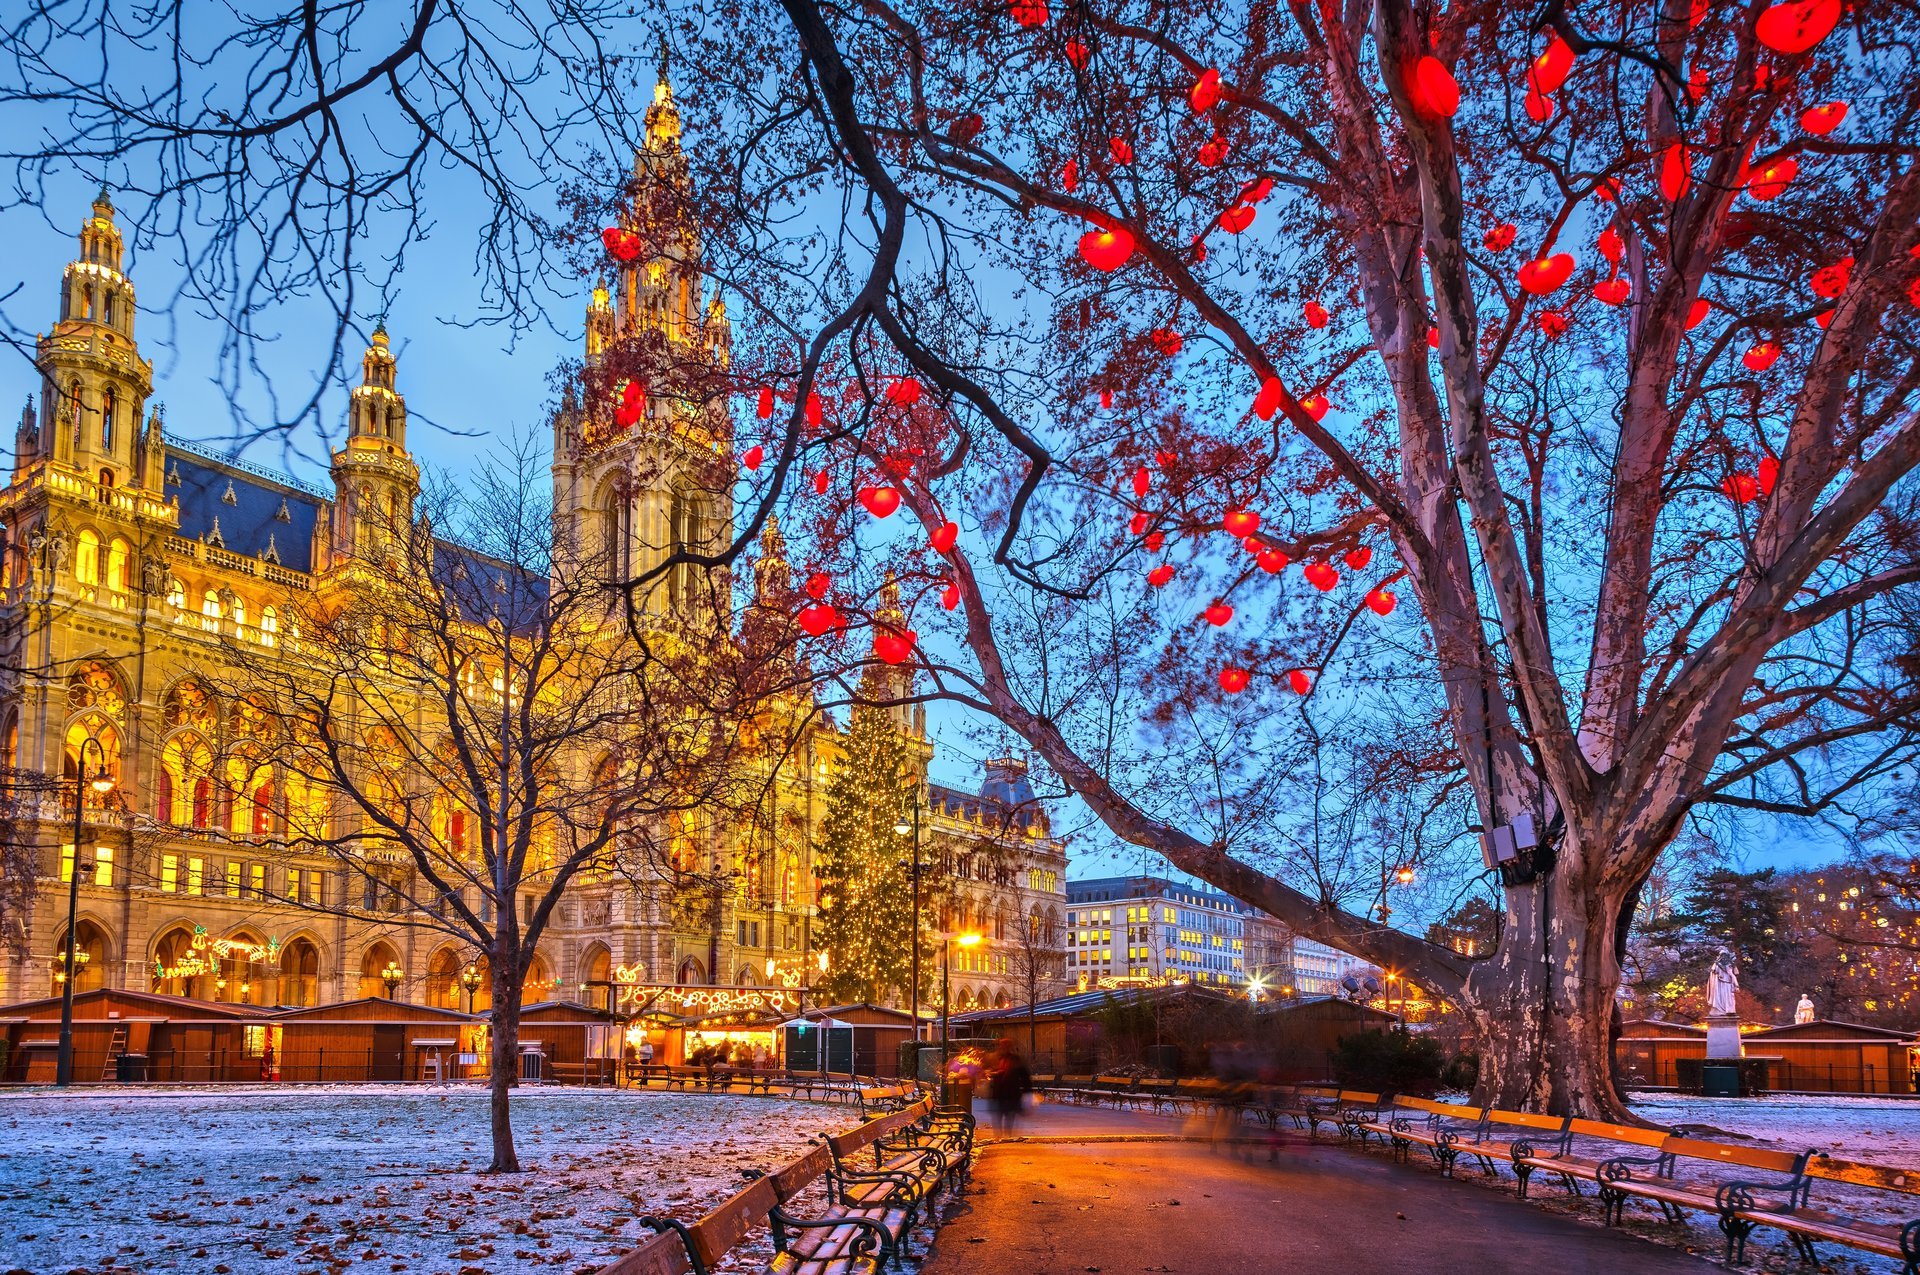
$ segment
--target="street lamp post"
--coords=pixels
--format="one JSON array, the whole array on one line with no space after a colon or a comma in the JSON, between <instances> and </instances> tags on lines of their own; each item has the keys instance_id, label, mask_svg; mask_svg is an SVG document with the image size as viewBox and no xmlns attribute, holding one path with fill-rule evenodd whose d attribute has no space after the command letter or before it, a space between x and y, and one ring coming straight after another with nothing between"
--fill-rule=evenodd
<instances>
[{"instance_id":1,"label":"street lamp post","mask_svg":"<svg viewBox=\"0 0 1920 1275\"><path fill-rule=\"evenodd\" d=\"M466 992L467 1006L467 1013L471 1015L474 1011L474 996L482 981L482 977L476 966L470 963L465 969L460 977L460 981Z\"/></svg>"},{"instance_id":2,"label":"street lamp post","mask_svg":"<svg viewBox=\"0 0 1920 1275\"><path fill-rule=\"evenodd\" d=\"M61 1023L58 1040L56 1086L69 1086L72 1080L73 1046L72 1028L77 938L77 915L78 887L83 867L80 853L84 824L84 792L88 787L103 797L113 789L114 782L107 769L105 749L99 741L90 736L82 741L75 769L75 813L69 887L69 914L63 978ZM91 747L100 750L99 767L91 780L86 779L87 750Z\"/></svg>"},{"instance_id":3,"label":"street lamp post","mask_svg":"<svg viewBox=\"0 0 1920 1275\"><path fill-rule=\"evenodd\" d=\"M404 979L404 972L397 964L395 960L390 959L386 966L381 973L381 977L386 989L388 999L394 999L398 987Z\"/></svg>"},{"instance_id":4,"label":"street lamp post","mask_svg":"<svg viewBox=\"0 0 1920 1275\"><path fill-rule=\"evenodd\" d=\"M919 942L921 919L921 803L917 783L909 791L908 800L912 808L911 820L903 813L894 826L895 835L912 836L910 868L912 903L912 923L910 1007L915 1041L919 1042L921 1033L920 1008L920 953Z\"/></svg>"}]
</instances>

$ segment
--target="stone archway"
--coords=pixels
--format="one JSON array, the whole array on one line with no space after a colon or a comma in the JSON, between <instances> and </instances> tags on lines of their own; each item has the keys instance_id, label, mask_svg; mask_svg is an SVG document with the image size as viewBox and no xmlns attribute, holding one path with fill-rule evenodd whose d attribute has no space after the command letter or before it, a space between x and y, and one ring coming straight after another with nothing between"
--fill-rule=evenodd
<instances>
[{"instance_id":1,"label":"stone archway","mask_svg":"<svg viewBox=\"0 0 1920 1275\"><path fill-rule=\"evenodd\" d=\"M390 965L403 967L395 948L385 940L377 940L367 948L360 962L357 996L361 998L389 998L384 972ZM390 996L396 999L406 999L404 979Z\"/></svg>"},{"instance_id":2,"label":"stone archway","mask_svg":"<svg viewBox=\"0 0 1920 1275\"><path fill-rule=\"evenodd\" d=\"M78 920L73 985L76 994L97 989L106 985L111 946L106 930L87 916ZM66 934L64 928L56 941L49 965L50 994L60 995L65 982Z\"/></svg>"},{"instance_id":3,"label":"stone archway","mask_svg":"<svg viewBox=\"0 0 1920 1275\"><path fill-rule=\"evenodd\" d=\"M318 987L320 963L319 949L312 940L302 936L293 939L282 947L280 957L278 999L277 1003L292 1006L311 1006L318 1003Z\"/></svg>"}]
</instances>

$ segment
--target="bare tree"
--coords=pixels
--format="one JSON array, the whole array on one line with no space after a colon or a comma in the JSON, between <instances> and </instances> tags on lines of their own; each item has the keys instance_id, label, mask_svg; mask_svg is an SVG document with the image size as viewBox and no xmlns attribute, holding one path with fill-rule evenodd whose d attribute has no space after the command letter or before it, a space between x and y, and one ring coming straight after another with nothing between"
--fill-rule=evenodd
<instances>
[{"instance_id":1,"label":"bare tree","mask_svg":"<svg viewBox=\"0 0 1920 1275\"><path fill-rule=\"evenodd\" d=\"M391 914L469 943L490 969L493 1172L518 1171L507 1098L518 1071L519 1005L538 945L572 883L622 872L655 883L663 872L705 873L714 824L754 805L740 723L756 720L763 684L728 634L727 589L718 583L698 596L719 609L700 622L683 613L637 635L626 623L619 590L596 551L574 542L536 493L543 477L527 448L434 502L434 519L399 517L366 533L356 562L336 584L303 603L290 598L285 652L234 651L226 689L251 723L236 755L284 777L290 852L330 854L360 884L359 897L334 903L358 913Z\"/></svg>"},{"instance_id":2,"label":"bare tree","mask_svg":"<svg viewBox=\"0 0 1920 1275\"><path fill-rule=\"evenodd\" d=\"M1059 991L1064 979L1064 936L1058 923L1042 914L1035 913L1019 921L1010 951L1010 973L1021 990L1027 1008L1028 1056L1030 1060L1037 1056L1037 1031L1035 1005L1046 995L1053 995Z\"/></svg>"}]
</instances>

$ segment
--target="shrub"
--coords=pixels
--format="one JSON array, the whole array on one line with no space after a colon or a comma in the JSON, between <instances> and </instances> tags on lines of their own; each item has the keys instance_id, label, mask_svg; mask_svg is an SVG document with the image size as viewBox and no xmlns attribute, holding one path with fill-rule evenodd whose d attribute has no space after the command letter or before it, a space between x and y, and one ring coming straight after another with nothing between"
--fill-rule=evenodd
<instances>
[{"instance_id":1,"label":"shrub","mask_svg":"<svg viewBox=\"0 0 1920 1275\"><path fill-rule=\"evenodd\" d=\"M1342 1087L1400 1094L1430 1095L1437 1090L1444 1062L1440 1046L1430 1039L1398 1030L1365 1032L1339 1038L1333 1054L1334 1076Z\"/></svg>"}]
</instances>

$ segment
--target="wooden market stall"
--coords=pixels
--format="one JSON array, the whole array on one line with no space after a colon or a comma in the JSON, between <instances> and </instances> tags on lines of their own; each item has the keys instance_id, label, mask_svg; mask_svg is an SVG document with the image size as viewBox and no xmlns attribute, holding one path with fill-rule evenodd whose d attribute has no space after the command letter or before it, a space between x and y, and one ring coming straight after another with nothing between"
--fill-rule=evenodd
<instances>
[{"instance_id":1,"label":"wooden market stall","mask_svg":"<svg viewBox=\"0 0 1920 1275\"><path fill-rule=\"evenodd\" d=\"M486 1015L470 1015L463 1012L378 997L367 997L333 1004L273 1011L271 1022L274 1078L287 1081L360 1081L389 1082L455 1079L486 1074Z\"/></svg>"},{"instance_id":2,"label":"wooden market stall","mask_svg":"<svg viewBox=\"0 0 1920 1275\"><path fill-rule=\"evenodd\" d=\"M1915 1037L1909 1032L1831 1020L1742 1030L1742 1042L1747 1055L1770 1059L1769 1088L1779 1091L1899 1094L1915 1093ZM1703 1026L1642 1018L1626 1021L1615 1044L1616 1064L1623 1083L1628 1087L1683 1088L1683 1061L1705 1058L1706 1031Z\"/></svg>"},{"instance_id":3,"label":"wooden market stall","mask_svg":"<svg viewBox=\"0 0 1920 1275\"><path fill-rule=\"evenodd\" d=\"M97 988L74 995L74 1079L85 1083L119 1079L194 1082L258 1079L265 1035L260 1007L196 1000L127 989ZM6 1061L0 1079L8 1083L52 1083L55 1078L61 1005L60 997L47 997L0 1008L0 1019L5 1019Z\"/></svg>"},{"instance_id":4,"label":"wooden market stall","mask_svg":"<svg viewBox=\"0 0 1920 1275\"><path fill-rule=\"evenodd\" d=\"M539 1079L572 1084L615 1084L620 1050L620 1032L611 1012L570 1001L556 1000L525 1006L520 1015L519 1041L523 1059L522 1076L531 1080L529 1055L538 1055Z\"/></svg>"}]
</instances>

